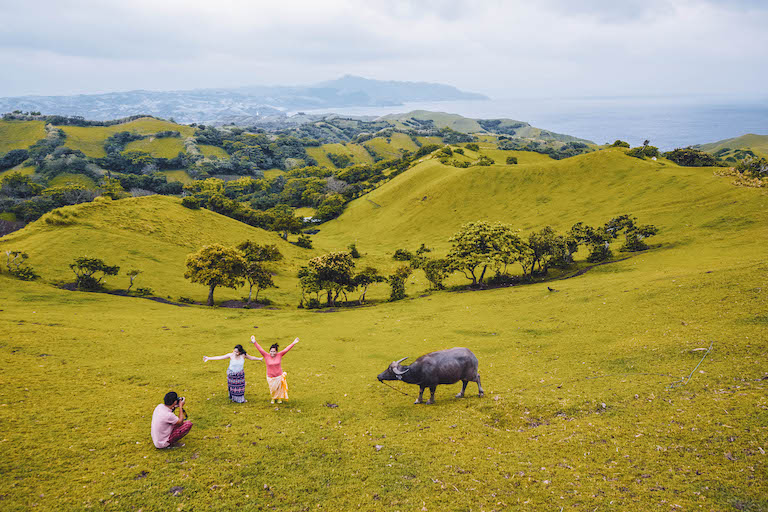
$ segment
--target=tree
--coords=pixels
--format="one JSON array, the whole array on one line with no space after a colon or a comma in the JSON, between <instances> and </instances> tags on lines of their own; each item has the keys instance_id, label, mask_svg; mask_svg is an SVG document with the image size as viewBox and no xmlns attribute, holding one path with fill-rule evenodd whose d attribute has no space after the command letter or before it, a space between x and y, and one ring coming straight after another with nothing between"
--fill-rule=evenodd
<instances>
[{"instance_id":1,"label":"tree","mask_svg":"<svg viewBox=\"0 0 768 512\"><path fill-rule=\"evenodd\" d=\"M36 183L28 176L23 175L19 172L13 172L2 177L0 181L0 194L10 197L19 198L30 198L38 195L43 191L44 187L40 184Z\"/></svg>"},{"instance_id":2,"label":"tree","mask_svg":"<svg viewBox=\"0 0 768 512\"><path fill-rule=\"evenodd\" d=\"M368 288L371 284L383 282L387 280L384 276L380 275L377 269L369 266L364 268L354 276L353 282L353 286L357 288L362 288L362 292L358 302L362 305L365 301L365 297Z\"/></svg>"},{"instance_id":3,"label":"tree","mask_svg":"<svg viewBox=\"0 0 768 512\"><path fill-rule=\"evenodd\" d=\"M444 288L443 281L451 272L449 268L449 263L447 259L438 258L436 259L426 259L421 265L421 269L424 271L426 279L430 282L433 288L439 290Z\"/></svg>"},{"instance_id":4,"label":"tree","mask_svg":"<svg viewBox=\"0 0 768 512\"><path fill-rule=\"evenodd\" d=\"M258 300L259 291L271 287L276 287L272 278L271 272L267 267L267 263L281 260L283 257L276 245L270 244L263 245L250 241L246 241L239 244L237 247L242 253L246 263L243 275L249 286L249 293L247 303L251 303L253 288L256 287L256 294L254 299Z\"/></svg>"},{"instance_id":5,"label":"tree","mask_svg":"<svg viewBox=\"0 0 768 512\"><path fill-rule=\"evenodd\" d=\"M346 289L354 289L354 272L355 264L351 255L347 252L333 252L311 259L308 264L308 268L314 275L320 290L326 290L327 296L327 305L330 306L334 305L340 294Z\"/></svg>"},{"instance_id":6,"label":"tree","mask_svg":"<svg viewBox=\"0 0 768 512\"><path fill-rule=\"evenodd\" d=\"M331 194L326 197L318 207L316 213L316 217L324 221L330 220L338 216L343 212L345 204L345 200L343 196L339 194Z\"/></svg>"},{"instance_id":7,"label":"tree","mask_svg":"<svg viewBox=\"0 0 768 512\"><path fill-rule=\"evenodd\" d=\"M142 271L141 271L137 269L131 269L133 270L129 270L126 274L130 279L130 280L129 286L127 290L129 293L134 283L135 278L139 275Z\"/></svg>"},{"instance_id":8,"label":"tree","mask_svg":"<svg viewBox=\"0 0 768 512\"><path fill-rule=\"evenodd\" d=\"M243 276L246 265L246 261L237 249L217 244L202 247L198 252L188 255L186 262L186 269L184 277L195 283L199 283L209 287L209 291L207 305L214 306L214 290L218 285L235 289L243 284Z\"/></svg>"},{"instance_id":9,"label":"tree","mask_svg":"<svg viewBox=\"0 0 768 512\"><path fill-rule=\"evenodd\" d=\"M303 226L303 221L299 218L294 216L293 210L290 206L283 204L274 207L268 210L267 213L273 216L273 220L270 226L270 230L281 232L281 237L286 240L289 233L295 234L300 232Z\"/></svg>"},{"instance_id":10,"label":"tree","mask_svg":"<svg viewBox=\"0 0 768 512\"><path fill-rule=\"evenodd\" d=\"M488 266L504 267L513 262L519 260L526 247L524 242L509 226L499 223L492 224L482 221L465 224L461 230L448 240L453 244L447 256L449 263L449 270L462 272L468 279L472 280L472 285L482 284ZM475 273L480 266L482 269L479 276Z\"/></svg>"},{"instance_id":11,"label":"tree","mask_svg":"<svg viewBox=\"0 0 768 512\"><path fill-rule=\"evenodd\" d=\"M23 264L28 258L28 254L22 251L6 250L5 252L7 257L6 266L11 275L21 280L30 281L37 279L40 276L34 272L33 268L27 265Z\"/></svg>"},{"instance_id":12,"label":"tree","mask_svg":"<svg viewBox=\"0 0 768 512\"><path fill-rule=\"evenodd\" d=\"M517 157L513 156L508 156L506 159L506 164L510 165L517 164L518 164L518 160Z\"/></svg>"},{"instance_id":13,"label":"tree","mask_svg":"<svg viewBox=\"0 0 768 512\"><path fill-rule=\"evenodd\" d=\"M396 301L405 298L405 280L411 275L412 271L411 267L405 265L396 269L387 279L389 281L391 289L390 297L389 301Z\"/></svg>"},{"instance_id":14,"label":"tree","mask_svg":"<svg viewBox=\"0 0 768 512\"><path fill-rule=\"evenodd\" d=\"M104 196L109 197L112 199L120 199L128 196L124 190L120 182L117 178L103 177L101 187L103 197Z\"/></svg>"},{"instance_id":15,"label":"tree","mask_svg":"<svg viewBox=\"0 0 768 512\"><path fill-rule=\"evenodd\" d=\"M569 234L577 243L589 245L591 251L587 258L587 262L599 262L609 259L612 255L610 248L610 243L614 236L604 228L596 228L586 225L582 222L579 222L570 229Z\"/></svg>"},{"instance_id":16,"label":"tree","mask_svg":"<svg viewBox=\"0 0 768 512\"><path fill-rule=\"evenodd\" d=\"M119 271L119 266L111 266L106 264L103 260L96 258L90 258L86 256L77 258L69 266L76 275L76 284L78 290L97 290L103 287L103 281L104 277L117 275Z\"/></svg>"},{"instance_id":17,"label":"tree","mask_svg":"<svg viewBox=\"0 0 768 512\"><path fill-rule=\"evenodd\" d=\"M705 152L688 147L689 148L680 148L667 152L663 154L664 157L681 166L702 167L713 166L717 166L721 165L717 158Z\"/></svg>"}]
</instances>

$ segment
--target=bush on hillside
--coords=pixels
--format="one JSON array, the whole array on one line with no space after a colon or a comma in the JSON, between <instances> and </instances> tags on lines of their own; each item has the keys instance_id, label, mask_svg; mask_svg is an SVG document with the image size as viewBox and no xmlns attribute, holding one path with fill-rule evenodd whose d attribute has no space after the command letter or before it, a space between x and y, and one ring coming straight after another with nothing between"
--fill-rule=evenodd
<instances>
[{"instance_id":1,"label":"bush on hillside","mask_svg":"<svg viewBox=\"0 0 768 512\"><path fill-rule=\"evenodd\" d=\"M681 166L699 167L716 166L720 165L719 161L714 156L699 150L689 147L687 148L679 148L669 152L664 153L663 156L668 159Z\"/></svg>"},{"instance_id":2,"label":"bush on hillside","mask_svg":"<svg viewBox=\"0 0 768 512\"><path fill-rule=\"evenodd\" d=\"M618 139L611 144L610 143L610 147L617 147L630 148L630 144L627 142Z\"/></svg>"},{"instance_id":3,"label":"bush on hillside","mask_svg":"<svg viewBox=\"0 0 768 512\"><path fill-rule=\"evenodd\" d=\"M119 270L119 266L111 266L106 264L103 260L96 258L90 258L86 256L77 258L69 266L76 275L76 279L75 283L78 290L85 291L94 291L102 289L104 285L103 280L106 276L113 276L118 274Z\"/></svg>"},{"instance_id":4,"label":"bush on hillside","mask_svg":"<svg viewBox=\"0 0 768 512\"><path fill-rule=\"evenodd\" d=\"M511 165L518 164L518 160L517 157L513 156L508 156L506 159L506 164Z\"/></svg>"}]
</instances>

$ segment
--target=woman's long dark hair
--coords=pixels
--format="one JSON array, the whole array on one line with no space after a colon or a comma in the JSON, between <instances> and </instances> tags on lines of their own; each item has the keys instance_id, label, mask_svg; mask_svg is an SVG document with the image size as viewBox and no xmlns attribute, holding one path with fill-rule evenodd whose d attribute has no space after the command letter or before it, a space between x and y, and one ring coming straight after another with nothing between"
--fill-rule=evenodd
<instances>
[{"instance_id":1,"label":"woman's long dark hair","mask_svg":"<svg viewBox=\"0 0 768 512\"><path fill-rule=\"evenodd\" d=\"M241 344L239 344L234 347L234 348L238 350L241 354L246 355L247 353L246 351Z\"/></svg>"},{"instance_id":2,"label":"woman's long dark hair","mask_svg":"<svg viewBox=\"0 0 768 512\"><path fill-rule=\"evenodd\" d=\"M270 346L270 351L273 347L276 351L279 351L279 345L276 343Z\"/></svg>"}]
</instances>

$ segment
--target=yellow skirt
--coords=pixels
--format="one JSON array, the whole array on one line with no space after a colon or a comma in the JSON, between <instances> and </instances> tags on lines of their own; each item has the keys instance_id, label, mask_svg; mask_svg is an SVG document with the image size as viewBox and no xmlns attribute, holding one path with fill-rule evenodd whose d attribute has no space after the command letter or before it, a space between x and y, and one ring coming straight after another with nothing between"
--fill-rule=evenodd
<instances>
[{"instance_id":1,"label":"yellow skirt","mask_svg":"<svg viewBox=\"0 0 768 512\"><path fill-rule=\"evenodd\" d=\"M275 377L274 378L268 377L266 378L269 386L271 397L273 399L277 399L288 400L288 389L286 377L288 373L284 372L281 376Z\"/></svg>"}]
</instances>

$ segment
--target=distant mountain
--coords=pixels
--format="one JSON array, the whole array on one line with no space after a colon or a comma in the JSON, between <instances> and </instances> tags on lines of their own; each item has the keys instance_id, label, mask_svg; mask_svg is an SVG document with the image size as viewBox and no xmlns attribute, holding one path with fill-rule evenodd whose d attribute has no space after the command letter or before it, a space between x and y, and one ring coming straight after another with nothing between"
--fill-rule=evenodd
<instances>
[{"instance_id":1,"label":"distant mountain","mask_svg":"<svg viewBox=\"0 0 768 512\"><path fill-rule=\"evenodd\" d=\"M462 91L452 86L421 82L380 81L347 75L338 79L307 86L258 86L227 89L200 89L176 91L151 91L141 90L100 94L64 96L32 96L0 98L0 112L23 111L37 111L47 114L79 116L95 120L107 120L142 114L171 119L184 123L232 123L241 124L267 118L282 118L285 111L366 106L398 106L410 101L487 100L487 96Z\"/></svg>"}]
</instances>

